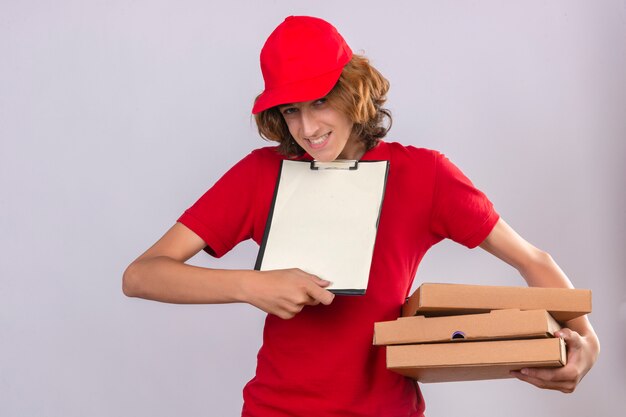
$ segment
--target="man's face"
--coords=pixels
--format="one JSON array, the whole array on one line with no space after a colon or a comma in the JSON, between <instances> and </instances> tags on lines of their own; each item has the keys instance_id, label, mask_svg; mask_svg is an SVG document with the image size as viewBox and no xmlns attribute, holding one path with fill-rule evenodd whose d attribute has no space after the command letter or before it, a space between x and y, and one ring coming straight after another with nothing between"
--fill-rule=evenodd
<instances>
[{"instance_id":1,"label":"man's face","mask_svg":"<svg viewBox=\"0 0 626 417\"><path fill-rule=\"evenodd\" d=\"M316 160L324 162L332 161L336 159L359 159L364 152L364 147L359 140L351 135L353 124L348 116L332 107L325 97L317 100L281 105L279 109L288 127L289 131L299 145Z\"/></svg>"}]
</instances>

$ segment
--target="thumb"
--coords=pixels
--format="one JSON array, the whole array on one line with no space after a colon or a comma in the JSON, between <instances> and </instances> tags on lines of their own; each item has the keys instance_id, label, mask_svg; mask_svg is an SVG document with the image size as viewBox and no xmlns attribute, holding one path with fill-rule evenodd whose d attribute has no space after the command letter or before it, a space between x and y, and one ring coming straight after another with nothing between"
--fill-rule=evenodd
<instances>
[{"instance_id":1,"label":"thumb","mask_svg":"<svg viewBox=\"0 0 626 417\"><path fill-rule=\"evenodd\" d=\"M568 346L574 347L579 345L581 341L580 339L580 335L568 328L563 328L558 331L554 333L554 336L563 339Z\"/></svg>"},{"instance_id":2,"label":"thumb","mask_svg":"<svg viewBox=\"0 0 626 417\"><path fill-rule=\"evenodd\" d=\"M561 338L565 342L567 349L568 354L568 358L577 351L581 350L583 346L583 341L581 336L576 332L568 328L564 328L555 333L555 336Z\"/></svg>"}]
</instances>

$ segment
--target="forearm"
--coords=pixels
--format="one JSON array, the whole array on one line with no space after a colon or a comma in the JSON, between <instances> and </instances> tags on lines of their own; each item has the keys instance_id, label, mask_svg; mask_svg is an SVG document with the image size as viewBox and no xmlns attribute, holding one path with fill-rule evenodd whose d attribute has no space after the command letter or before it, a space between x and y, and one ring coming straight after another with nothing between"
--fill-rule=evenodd
<instances>
[{"instance_id":1,"label":"forearm","mask_svg":"<svg viewBox=\"0 0 626 417\"><path fill-rule=\"evenodd\" d=\"M251 270L230 270L210 269L188 265L180 261L164 256L157 256L137 260L130 265L124 273L123 282L123 291L128 296L178 304L212 304L238 302L248 303L268 313L276 315L284 319L292 318L306 306L312 306L320 304L329 305L335 296L324 288L331 283L296 268L263 272Z\"/></svg>"},{"instance_id":2,"label":"forearm","mask_svg":"<svg viewBox=\"0 0 626 417\"><path fill-rule=\"evenodd\" d=\"M570 280L550 255L537 249L532 257L532 261L520 267L519 272L526 281L529 286L563 288L574 288ZM583 316L569 321L563 324L568 328L575 331L584 337L589 337L589 340L594 346L598 352L599 348L599 343L596 335L587 317Z\"/></svg>"},{"instance_id":3,"label":"forearm","mask_svg":"<svg viewBox=\"0 0 626 417\"><path fill-rule=\"evenodd\" d=\"M525 368L520 372L512 372L513 375L522 380L542 388L555 389L564 392L573 392L579 382L594 364L599 354L600 346L598 339L586 315L563 323L565 328L555 334L564 340L567 345L568 353L568 364L561 368ZM526 241L501 219L480 246L485 250L517 269L529 286L540 287L565 288L573 288L572 283L550 255L538 249Z\"/></svg>"},{"instance_id":4,"label":"forearm","mask_svg":"<svg viewBox=\"0 0 626 417\"><path fill-rule=\"evenodd\" d=\"M600 350L600 342L586 315L562 323L563 328L554 335L564 340L567 347L567 364L561 368L537 368L531 369L525 368L520 372L512 372L515 377L541 388L553 389L568 393L573 392L582 379L591 368L598 358ZM550 256L546 254L542 254L539 261L529 263L530 267L518 269L530 286L573 288L571 282Z\"/></svg>"},{"instance_id":5,"label":"forearm","mask_svg":"<svg viewBox=\"0 0 626 417\"><path fill-rule=\"evenodd\" d=\"M253 271L212 269L194 266L163 256L155 257L136 261L128 267L124 273L123 282L123 291L127 296L143 298L162 302L186 304L212 303L227 303L244 301L243 290L244 282Z\"/></svg>"},{"instance_id":6,"label":"forearm","mask_svg":"<svg viewBox=\"0 0 626 417\"><path fill-rule=\"evenodd\" d=\"M534 248L533 252L526 263L518 266L517 269L529 286L540 287L563 288L575 288L570 280L549 254L538 249Z\"/></svg>"}]
</instances>

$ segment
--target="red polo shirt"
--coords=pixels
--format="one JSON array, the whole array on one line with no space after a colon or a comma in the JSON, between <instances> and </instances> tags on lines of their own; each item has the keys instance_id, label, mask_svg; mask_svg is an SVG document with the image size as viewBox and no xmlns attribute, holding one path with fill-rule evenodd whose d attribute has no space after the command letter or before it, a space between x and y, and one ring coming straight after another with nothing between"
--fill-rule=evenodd
<instances>
[{"instance_id":1,"label":"red polo shirt","mask_svg":"<svg viewBox=\"0 0 626 417\"><path fill-rule=\"evenodd\" d=\"M425 404L416 383L386 369L384 347L372 346L374 322L396 319L409 292L420 261L430 247L446 237L471 248L480 244L493 228L499 217L488 198L473 185L467 177L443 155L435 151L381 141L375 148L365 153L361 160L390 160L389 171L367 290L365 296L337 296L331 305L308 306L291 320L284 320L272 315L266 317L263 344L258 353L256 376L244 387L243 417L311 417L379 417L422 416ZM253 151L232 168L177 220L200 236L207 243L206 252L220 258L241 241L251 238L261 244L282 157L273 146Z\"/></svg>"}]
</instances>

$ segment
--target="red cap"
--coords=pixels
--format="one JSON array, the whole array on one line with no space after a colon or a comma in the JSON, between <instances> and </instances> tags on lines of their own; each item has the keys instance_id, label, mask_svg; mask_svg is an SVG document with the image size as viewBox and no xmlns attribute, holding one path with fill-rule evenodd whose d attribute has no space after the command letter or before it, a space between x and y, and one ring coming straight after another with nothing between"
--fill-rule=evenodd
<instances>
[{"instance_id":1,"label":"red cap","mask_svg":"<svg viewBox=\"0 0 626 417\"><path fill-rule=\"evenodd\" d=\"M328 94L337 82L344 67L352 57L352 51L343 38L331 24L319 18L304 16L289 16L271 33L261 51L260 58L265 88L255 103L251 113L256 114L272 107L282 104L314 100Z\"/></svg>"}]
</instances>

